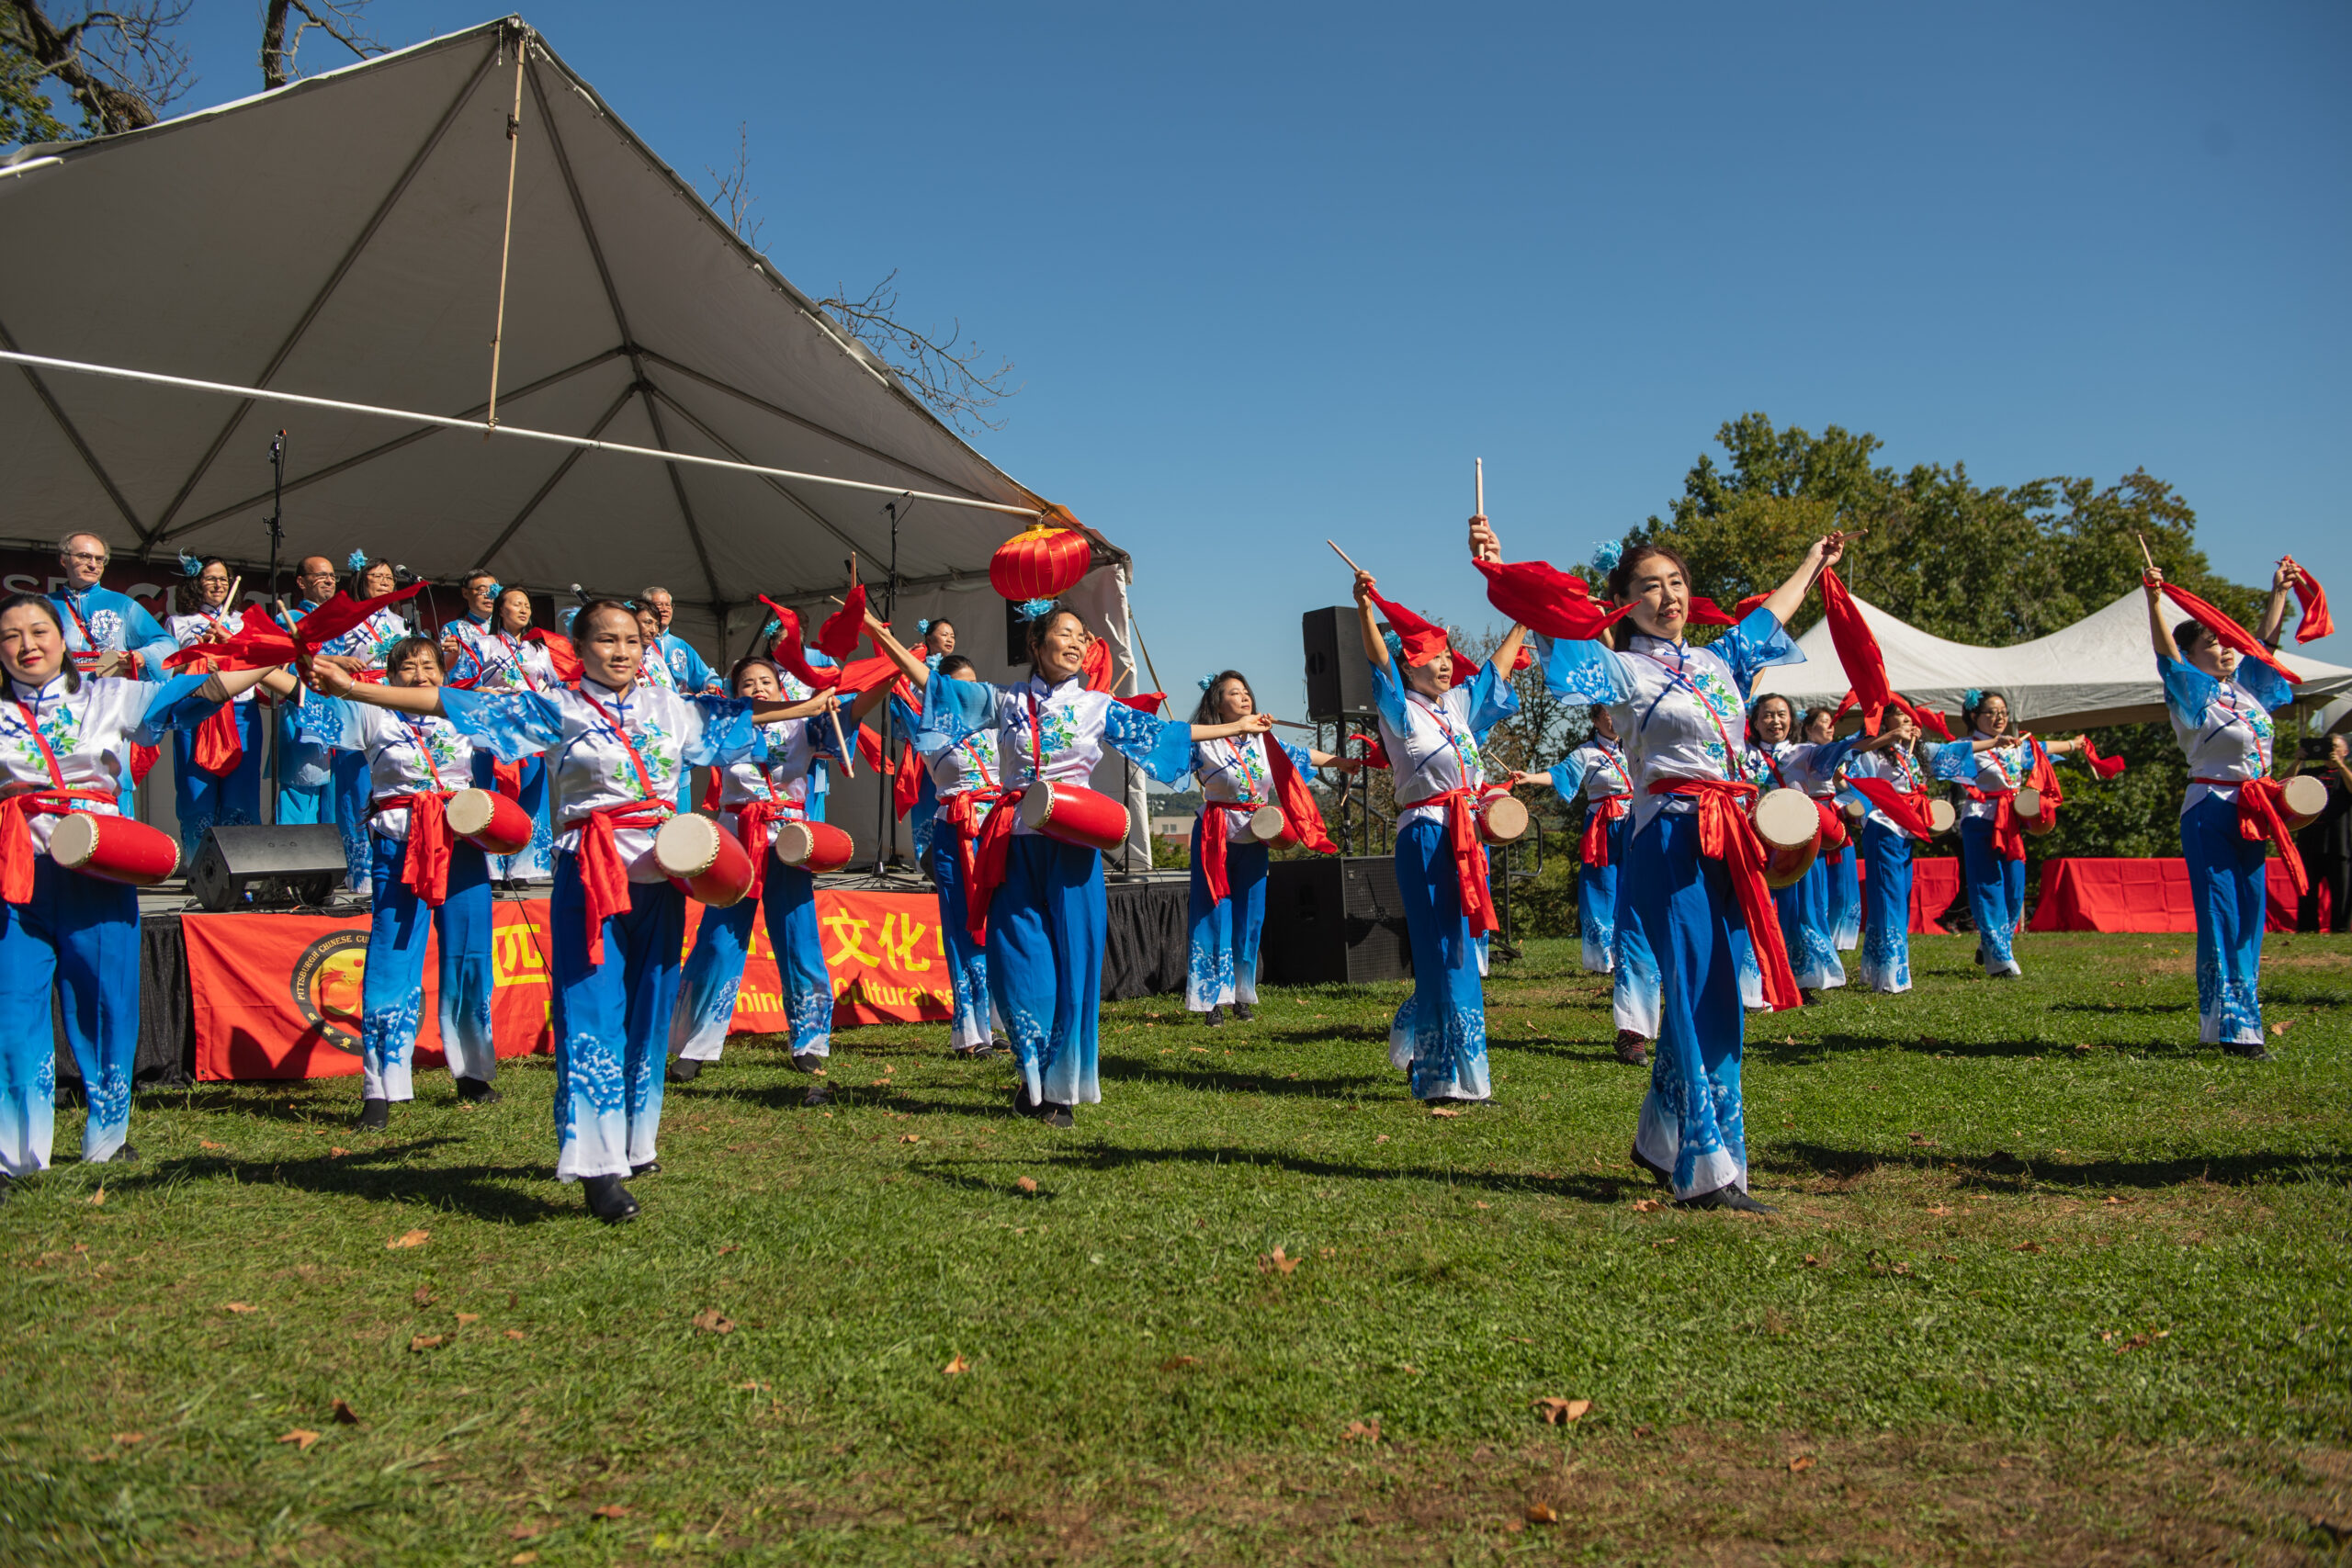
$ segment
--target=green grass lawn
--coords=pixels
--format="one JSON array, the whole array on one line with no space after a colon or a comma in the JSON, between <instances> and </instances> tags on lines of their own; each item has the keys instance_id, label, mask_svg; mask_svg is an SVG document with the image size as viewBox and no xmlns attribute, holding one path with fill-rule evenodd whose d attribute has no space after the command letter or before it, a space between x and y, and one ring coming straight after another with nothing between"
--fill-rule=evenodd
<instances>
[{"instance_id":1,"label":"green grass lawn","mask_svg":"<svg viewBox=\"0 0 2352 1568\"><path fill-rule=\"evenodd\" d=\"M2272 937L2265 983L2278 1062L2250 1065L2196 1045L2189 938L2035 937L2019 984L1976 979L1965 937L1917 942L1918 989L1750 1021L1747 1128L1765 1220L1659 1206L1626 1154L1646 1075L1612 1060L1605 990L1566 942L1540 942L1488 987L1498 1103L1448 1119L1416 1107L1384 1058L1397 986L1275 992L1252 1023L1204 1031L1167 998L1105 1010L1102 1104L1058 1134L1007 1114L1008 1067L949 1060L941 1029L862 1029L839 1040L825 1111L767 1042L737 1040L720 1066L669 1096L660 1173L636 1183L644 1216L608 1231L550 1179L549 1064L508 1063L500 1106L460 1110L441 1077L380 1135L351 1131L357 1080L142 1093L133 1113L138 1168L61 1166L0 1208L9 1351L0 1462L0 1562L2331 1562L2352 1532L2352 1341L2348 1329L2352 943ZM1544 1398L1591 1402L1577 1421L1547 1425Z\"/></svg>"}]
</instances>

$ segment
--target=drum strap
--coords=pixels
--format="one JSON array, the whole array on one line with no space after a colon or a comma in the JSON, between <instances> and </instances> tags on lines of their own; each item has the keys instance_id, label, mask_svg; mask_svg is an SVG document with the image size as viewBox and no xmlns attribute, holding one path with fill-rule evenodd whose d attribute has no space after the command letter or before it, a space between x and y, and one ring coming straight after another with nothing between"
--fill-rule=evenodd
<instances>
[{"instance_id":1,"label":"drum strap","mask_svg":"<svg viewBox=\"0 0 2352 1568\"><path fill-rule=\"evenodd\" d=\"M2196 778L2192 782L2237 789L2240 836L2250 842L2267 839L2278 851L2279 859L2299 898L2309 891L2308 874L2283 811L2285 784L2282 781L2267 777L2243 780Z\"/></svg>"},{"instance_id":2,"label":"drum strap","mask_svg":"<svg viewBox=\"0 0 2352 1568\"><path fill-rule=\"evenodd\" d=\"M1803 1003L1790 964L1774 900L1764 876L1769 855L1754 827L1749 809L1758 793L1754 784L1685 778L1656 781L1648 787L1652 795L1678 795L1695 797L1700 854L1723 864L1730 877L1762 976L1765 998L1774 1011L1798 1007Z\"/></svg>"},{"instance_id":3,"label":"drum strap","mask_svg":"<svg viewBox=\"0 0 2352 1568\"><path fill-rule=\"evenodd\" d=\"M583 686L579 693L582 700L605 720L624 747L646 801L652 802L658 798L650 783L650 774L639 751L622 721L585 691Z\"/></svg>"},{"instance_id":4,"label":"drum strap","mask_svg":"<svg viewBox=\"0 0 2352 1568\"><path fill-rule=\"evenodd\" d=\"M83 638L84 650L71 650L78 671L86 673L94 670L101 655L101 651L74 596L67 595L64 599L65 605Z\"/></svg>"}]
</instances>

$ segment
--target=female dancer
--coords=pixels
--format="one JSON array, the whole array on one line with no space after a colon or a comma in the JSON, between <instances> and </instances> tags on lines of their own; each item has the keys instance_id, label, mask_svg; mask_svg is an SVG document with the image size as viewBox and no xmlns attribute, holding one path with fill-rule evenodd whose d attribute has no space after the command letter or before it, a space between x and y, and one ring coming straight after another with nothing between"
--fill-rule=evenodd
<instances>
[{"instance_id":1,"label":"female dancer","mask_svg":"<svg viewBox=\"0 0 2352 1568\"><path fill-rule=\"evenodd\" d=\"M94 1164L138 1157L126 1141L140 1010L139 921L136 889L127 885L62 868L47 853L57 819L72 811L119 818L125 752L130 744L157 744L164 731L191 727L273 672L262 670L181 675L159 685L117 677L84 676L70 667L64 620L51 600L18 592L0 601L0 662L7 701L0 702L0 1199L9 1180L49 1167L52 1143L55 1042L51 1022L52 989L62 1002L62 1029L85 1086L87 1109L81 1156Z\"/></svg>"},{"instance_id":2,"label":"female dancer","mask_svg":"<svg viewBox=\"0 0 2352 1568\"><path fill-rule=\"evenodd\" d=\"M938 729L925 729L922 716L894 695L894 716L917 750L923 768L921 793L910 818L917 859L934 883L940 911L940 926L954 985L955 1013L951 1027L951 1051L956 1056L977 1059L989 1056L1004 1042L992 1029L1002 1027L990 1001L985 949L969 930L967 890L971 880L975 846L996 803L999 770L995 732L978 730L951 742ZM922 626L930 678L976 682L979 677L970 660L953 652L953 625L934 620ZM943 626L947 653L936 652Z\"/></svg>"},{"instance_id":3,"label":"female dancer","mask_svg":"<svg viewBox=\"0 0 2352 1568\"><path fill-rule=\"evenodd\" d=\"M1391 1022L1391 1064L1407 1071L1413 1098L1430 1103L1478 1102L1491 1097L1483 1004L1484 935L1493 928L1482 856L1465 852L1462 826L1488 786L1480 749L1496 725L1518 708L1517 695L1509 682L1525 630L1515 624L1488 662L1464 685L1454 686L1452 650L1442 647L1421 664L1408 663L1401 639L1384 635L1374 617L1375 579L1359 570L1353 586L1364 652L1374 672L1382 743L1391 761L1397 808L1395 858L1414 961L1415 992ZM1499 783L1499 789L1544 780L1544 774L1520 773Z\"/></svg>"},{"instance_id":4,"label":"female dancer","mask_svg":"<svg viewBox=\"0 0 2352 1568\"><path fill-rule=\"evenodd\" d=\"M2180 817L2180 833L2192 891L2197 926L2199 1040L2250 1060L2267 1060L2259 1002L2259 964L2267 911L2267 854L2273 842L2284 857L2296 853L2278 810L2278 784L2270 778L2275 735L2271 713L2292 698L2293 687L2261 660L2246 659L2193 618L2168 629L2162 615L2162 573L2151 567L2144 575L2151 637L2175 735L2188 760L2189 779ZM2282 563L2267 602L2260 636L2266 646L2275 641L2292 579Z\"/></svg>"},{"instance_id":5,"label":"female dancer","mask_svg":"<svg viewBox=\"0 0 2352 1568\"><path fill-rule=\"evenodd\" d=\"M346 856L347 886L365 897L370 893L370 872L374 852L368 822L370 784L368 760L356 750L335 750L333 760L335 816ZM362 680L381 681L390 650L413 634L410 623L397 609L386 605L320 649L319 652ZM389 594L398 586L391 561L355 550L345 562L354 574L344 590L353 601L362 601Z\"/></svg>"},{"instance_id":6,"label":"female dancer","mask_svg":"<svg viewBox=\"0 0 2352 1568\"><path fill-rule=\"evenodd\" d=\"M546 692L563 682L544 643L535 639L529 594L520 588L500 588L492 600L490 622L456 639L463 650L449 671L450 684L492 695L517 691ZM535 753L518 763L503 763L486 749L474 752L472 783L480 788L497 789L513 796L534 819L533 841L523 852L499 857L492 870L495 879L511 882L544 880L550 874L553 848L545 758ZM451 642L441 645L446 655Z\"/></svg>"},{"instance_id":7,"label":"female dancer","mask_svg":"<svg viewBox=\"0 0 2352 1568\"><path fill-rule=\"evenodd\" d=\"M241 693L229 706L228 720L240 750L226 772L216 773L199 765L198 755L212 749L198 745L198 729L187 728L173 732L175 805L185 863L191 863L212 825L253 825L261 821L260 796L263 772L261 707L253 690ZM224 562L215 558L196 564L185 613L169 615L164 627L178 647L225 639L238 629L229 600L232 577ZM216 716L214 734L222 721Z\"/></svg>"},{"instance_id":8,"label":"female dancer","mask_svg":"<svg viewBox=\"0 0 2352 1568\"><path fill-rule=\"evenodd\" d=\"M1844 785L1845 770L1842 762L1810 790L1825 811L1825 839L1820 856L1826 863L1828 919L1836 952L1853 952L1860 944L1861 908L1854 818L1843 809L1846 799L1856 798ZM1800 729L1804 741L1822 745L1835 739L1836 713L1832 708L1817 707L1806 711ZM1829 812L1837 813L1840 829L1833 843L1826 829Z\"/></svg>"},{"instance_id":9,"label":"female dancer","mask_svg":"<svg viewBox=\"0 0 2352 1568\"><path fill-rule=\"evenodd\" d=\"M751 754L718 770L715 815L750 851L754 864L752 893L731 906L704 911L671 1021L669 1081L690 1082L721 1056L752 939L753 919L763 913L781 982L791 1038L790 1059L795 1069L813 1074L828 1058L834 998L816 916L814 874L775 860L769 851L776 828L808 818L808 781L818 756L841 756L842 731L823 711L830 695L816 705L817 716L762 723ZM784 706L782 671L768 659L755 655L738 662L730 682L736 697L763 707ZM860 694L840 715L844 727L854 727L889 693L887 682ZM821 1085L808 1090L806 1105L830 1103L831 1091Z\"/></svg>"},{"instance_id":10,"label":"female dancer","mask_svg":"<svg viewBox=\"0 0 2352 1568\"><path fill-rule=\"evenodd\" d=\"M1101 1101L1097 1067L1099 995L1107 918L1100 853L1094 849L1039 834L1007 806L989 815L975 862L971 897L981 917L970 922L986 940L990 996L1008 1030L1020 1075L1012 1109L1059 1128L1072 1124L1074 1105ZM1190 761L1188 742L1266 730L1272 722L1260 714L1227 725L1192 726L1160 719L1083 686L1080 671L1091 637L1074 610L1056 604L1030 619L1027 631L1032 677L1011 687L933 674L926 686L922 733L933 746L993 731L1001 764L1001 807L1035 780L1084 786L1109 744L1165 784L1183 777Z\"/></svg>"},{"instance_id":11,"label":"female dancer","mask_svg":"<svg viewBox=\"0 0 2352 1568\"><path fill-rule=\"evenodd\" d=\"M1830 847L1826 842L1803 879L1773 893L1785 950L1804 999L1810 1002L1817 990L1845 987L1846 976L1837 950L1830 905L1830 874L1823 857ZM1848 741L1800 742L1790 738L1796 718L1792 705L1781 694L1769 694L1756 700L1749 713L1748 734L1766 773L1758 786L1794 788L1818 800L1834 790L1837 770L1854 748ZM1825 839L1835 829L1838 848L1843 848L1842 813L1821 813Z\"/></svg>"},{"instance_id":12,"label":"female dancer","mask_svg":"<svg viewBox=\"0 0 2352 1568\"><path fill-rule=\"evenodd\" d=\"M1842 534L1817 538L1794 573L1741 622L1702 649L1682 640L1692 589L1679 554L1653 541L1630 542L1609 576L1608 597L1630 604L1633 633L1622 653L1594 641L1553 640L1546 650L1547 682L1562 695L1608 703L1634 766L1635 824L1624 874L1633 891L1623 909L1627 929L1640 931L1658 957L1662 988L1661 1023L1651 1088L1640 1116L1633 1156L1692 1207L1768 1211L1748 1195L1739 1076L1744 1031L1736 937L1751 933L1768 1000L1777 1009L1799 1004L1773 907L1762 878L1763 853L1744 809L1757 791L1742 775L1742 748L1736 739L1750 682L1764 666L1801 659L1783 629L1820 571L1842 554ZM1474 556L1501 560L1492 526L1477 518L1470 530Z\"/></svg>"},{"instance_id":13,"label":"female dancer","mask_svg":"<svg viewBox=\"0 0 2352 1568\"><path fill-rule=\"evenodd\" d=\"M1879 736L1856 746L1845 767L1850 778L1880 780L1918 805L1911 823L1899 823L1884 807L1873 803L1862 825L1860 847L1864 909L1860 964L1861 984L1879 993L1900 993L1911 987L1908 956L1912 841L1924 820L1928 791L1914 750L1920 732L1909 710L1892 706L1884 713Z\"/></svg>"},{"instance_id":14,"label":"female dancer","mask_svg":"<svg viewBox=\"0 0 2352 1568\"><path fill-rule=\"evenodd\" d=\"M494 1103L496 1063L492 1015L493 915L489 859L480 848L449 833L443 814L450 795L475 783L477 761L488 758L446 717L322 699L308 704L307 726L315 737L363 758L370 779L371 924L362 993L363 1106L357 1127L382 1131L392 1102L413 1100L411 1059L422 1014L424 964L428 934L439 938L437 1025L458 1098L470 1103ZM394 688L434 693L445 684L440 647L424 637L411 637L386 650L387 682Z\"/></svg>"},{"instance_id":15,"label":"female dancer","mask_svg":"<svg viewBox=\"0 0 2352 1568\"><path fill-rule=\"evenodd\" d=\"M1984 742L1971 755L1944 747L1938 753L1954 758L1949 773L1939 766L1937 775L1964 784L1966 795L1960 816L1961 855L1972 916L1980 937L1974 959L1991 978L2007 978L2022 975L2011 946L2025 919L2025 847L2010 805L2017 791L2030 781L2036 766L2036 748L2052 757L2080 750L2083 738L2039 743L2029 734L2009 735L2009 709L2001 692L1968 692L1964 710L1973 742Z\"/></svg>"},{"instance_id":16,"label":"female dancer","mask_svg":"<svg viewBox=\"0 0 2352 1568\"><path fill-rule=\"evenodd\" d=\"M1612 974L1612 1006L1617 1059L1633 1066L1647 1065L1647 1043L1656 1037L1658 1026L1659 983L1657 962L1637 933L1629 931L1621 913L1627 890L1621 875L1630 836L1633 794L1631 768L1606 705L1593 704L1588 710L1592 735L1549 773L1556 791L1568 801L1584 793L1591 802L1581 840L1578 894L1583 964L1588 971Z\"/></svg>"},{"instance_id":17,"label":"female dancer","mask_svg":"<svg viewBox=\"0 0 2352 1568\"><path fill-rule=\"evenodd\" d=\"M1291 766L1303 772L1327 766L1351 773L1362 761L1269 740L1263 734L1238 733L1193 744L1191 767L1201 784L1204 801L1193 830L1188 902L1188 963L1186 1009L1204 1015L1207 1027L1222 1026L1226 1005L1244 1021L1253 1018L1259 949L1265 914L1265 882L1270 856L1268 846L1249 838L1246 829L1252 810L1278 803L1269 745L1280 744ZM1228 670L1205 680L1193 721L1195 728L1231 725L1256 713L1253 690L1240 671ZM1209 881L1208 857L1218 840L1224 843L1222 894Z\"/></svg>"},{"instance_id":18,"label":"female dancer","mask_svg":"<svg viewBox=\"0 0 2352 1568\"><path fill-rule=\"evenodd\" d=\"M573 623L584 673L577 687L484 695L436 687L366 685L332 663L315 666L322 693L413 715L446 716L467 738L512 757L540 750L553 758L555 796L562 807L553 897L558 1179L582 1182L591 1213L610 1224L633 1219L639 1208L622 1179L656 1168L664 1039L674 1007L684 921L683 895L662 874L652 854L653 830L672 814L680 780L689 767L741 761L752 753L756 724L805 716L831 701L794 708L707 695L684 697L639 679L646 653L636 613L615 600L596 600L581 609Z\"/></svg>"}]
</instances>

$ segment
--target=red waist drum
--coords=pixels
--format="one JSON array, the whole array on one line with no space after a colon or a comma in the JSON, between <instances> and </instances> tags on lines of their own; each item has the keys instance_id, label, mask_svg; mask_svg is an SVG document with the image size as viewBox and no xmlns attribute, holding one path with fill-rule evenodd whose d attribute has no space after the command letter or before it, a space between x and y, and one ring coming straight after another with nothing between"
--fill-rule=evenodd
<instances>
[{"instance_id":1,"label":"red waist drum","mask_svg":"<svg viewBox=\"0 0 2352 1568\"><path fill-rule=\"evenodd\" d=\"M1128 830L1128 814L1123 803L1092 790L1070 784L1040 780L1030 783L1018 802L1019 820L1035 831L1066 842L1108 852L1123 846Z\"/></svg>"},{"instance_id":2,"label":"red waist drum","mask_svg":"<svg viewBox=\"0 0 2352 1568\"><path fill-rule=\"evenodd\" d=\"M2324 810L2327 798L2326 785L2322 778L2309 774L2300 774L2284 781L2281 812L2290 829L2299 831L2315 820Z\"/></svg>"},{"instance_id":3,"label":"red waist drum","mask_svg":"<svg viewBox=\"0 0 2352 1568\"><path fill-rule=\"evenodd\" d=\"M1939 796L1929 800L1928 816L1932 833L1939 834L1947 832L1952 829L1956 820L1957 813L1951 800Z\"/></svg>"},{"instance_id":4,"label":"red waist drum","mask_svg":"<svg viewBox=\"0 0 2352 1568\"><path fill-rule=\"evenodd\" d=\"M529 814L515 800L501 793L469 787L453 793L446 808L446 820L452 832L491 855L513 855L529 847L535 826Z\"/></svg>"},{"instance_id":5,"label":"red waist drum","mask_svg":"<svg viewBox=\"0 0 2352 1568\"><path fill-rule=\"evenodd\" d=\"M855 855L852 839L846 832L825 822L794 821L778 825L773 838L774 853L778 862L813 874L838 871L848 865Z\"/></svg>"},{"instance_id":6,"label":"red waist drum","mask_svg":"<svg viewBox=\"0 0 2352 1568\"><path fill-rule=\"evenodd\" d=\"M1516 840L1524 835L1531 820L1525 804L1507 793L1487 794L1479 803L1476 809L1480 836L1488 845L1501 845Z\"/></svg>"},{"instance_id":7,"label":"red waist drum","mask_svg":"<svg viewBox=\"0 0 2352 1568\"><path fill-rule=\"evenodd\" d=\"M179 844L168 834L129 818L71 811L58 819L51 835L49 853L58 866L91 876L136 886L155 886L175 874L180 864Z\"/></svg>"},{"instance_id":8,"label":"red waist drum","mask_svg":"<svg viewBox=\"0 0 2352 1568\"><path fill-rule=\"evenodd\" d=\"M1811 797L1796 790L1781 788L1765 792L1757 802L1752 820L1768 857L1765 876L1767 886L1776 890L1793 886L1806 874L1817 855L1821 832L1819 811Z\"/></svg>"},{"instance_id":9,"label":"red waist drum","mask_svg":"<svg viewBox=\"0 0 2352 1568\"><path fill-rule=\"evenodd\" d=\"M2044 809L2042 793L2033 786L2025 786L2016 791L2012 798L2012 809L2017 819L2027 832L2038 835L2049 832L2054 825L2053 816Z\"/></svg>"},{"instance_id":10,"label":"red waist drum","mask_svg":"<svg viewBox=\"0 0 2352 1568\"><path fill-rule=\"evenodd\" d=\"M684 892L703 904L724 908L740 901L751 887L753 867L748 852L735 836L707 815L690 814L672 818L656 831L653 849L657 866Z\"/></svg>"}]
</instances>

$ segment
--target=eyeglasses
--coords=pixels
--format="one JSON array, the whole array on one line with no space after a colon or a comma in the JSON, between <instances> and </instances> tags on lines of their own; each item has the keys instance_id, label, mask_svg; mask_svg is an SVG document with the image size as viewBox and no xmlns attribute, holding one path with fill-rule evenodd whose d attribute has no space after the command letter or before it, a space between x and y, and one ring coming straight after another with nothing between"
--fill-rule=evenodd
<instances>
[{"instance_id":1,"label":"eyeglasses","mask_svg":"<svg viewBox=\"0 0 2352 1568\"><path fill-rule=\"evenodd\" d=\"M74 552L62 552L62 558L66 559L102 566L107 563L109 557L106 553Z\"/></svg>"}]
</instances>

